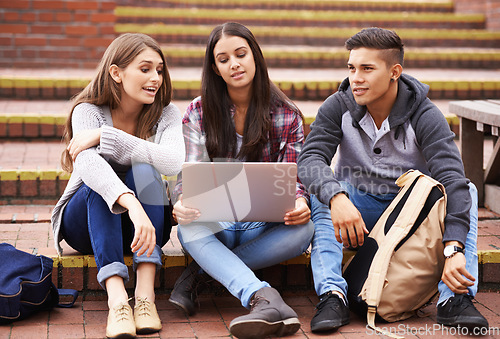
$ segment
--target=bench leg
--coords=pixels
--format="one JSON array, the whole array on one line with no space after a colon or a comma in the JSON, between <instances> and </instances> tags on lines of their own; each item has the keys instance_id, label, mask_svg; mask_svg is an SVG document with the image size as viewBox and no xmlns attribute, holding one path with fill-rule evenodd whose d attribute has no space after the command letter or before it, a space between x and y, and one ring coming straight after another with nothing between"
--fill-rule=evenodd
<instances>
[{"instance_id":1,"label":"bench leg","mask_svg":"<svg viewBox=\"0 0 500 339\"><path fill-rule=\"evenodd\" d=\"M478 191L478 204L480 207L484 206L484 179L483 156L484 150L483 146L484 140L483 132L477 131L475 121L460 117L460 148L466 176L474 183Z\"/></svg>"}]
</instances>

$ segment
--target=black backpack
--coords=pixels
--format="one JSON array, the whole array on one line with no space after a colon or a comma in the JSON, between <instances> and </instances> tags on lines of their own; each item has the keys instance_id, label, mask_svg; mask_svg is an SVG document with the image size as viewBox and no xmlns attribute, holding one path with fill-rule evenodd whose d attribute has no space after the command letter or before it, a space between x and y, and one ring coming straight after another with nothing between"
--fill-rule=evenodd
<instances>
[{"instance_id":1,"label":"black backpack","mask_svg":"<svg viewBox=\"0 0 500 339\"><path fill-rule=\"evenodd\" d=\"M63 307L72 307L78 296L78 291L69 289L57 289L52 282L52 278L53 260L43 255L34 255L18 250L13 246L7 243L0 243L0 324L4 324L23 319L38 311L48 310L56 306ZM73 297L72 301L65 304L59 303L59 295L68 295Z\"/></svg>"}]
</instances>

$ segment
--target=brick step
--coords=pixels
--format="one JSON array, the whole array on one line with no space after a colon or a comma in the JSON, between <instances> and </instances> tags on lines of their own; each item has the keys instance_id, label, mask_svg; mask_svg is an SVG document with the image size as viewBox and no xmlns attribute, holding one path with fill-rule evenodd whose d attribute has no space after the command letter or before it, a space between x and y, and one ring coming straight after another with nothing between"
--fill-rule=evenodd
<instances>
[{"instance_id":1,"label":"brick step","mask_svg":"<svg viewBox=\"0 0 500 339\"><path fill-rule=\"evenodd\" d=\"M54 266L53 279L59 288L72 288L84 292L89 292L101 290L96 280L97 269L92 255L83 255L71 249L63 240L62 244L64 256L58 256L54 248L54 242L50 223L45 221L40 222L6 223L0 223L0 242L10 243L19 249L32 253L45 255L54 259ZM500 290L500 254L498 237L500 233L500 215L482 208L479 214L478 252L479 270L479 289ZM277 265L257 271L256 273L260 278L269 282L272 286L282 289L313 289L312 276L310 269L310 250L300 256ZM171 290L177 278L192 258L184 253L177 237L176 226L171 231L171 239L163 248L162 267L157 275L156 287L165 290ZM127 286L131 289L134 285L131 256L126 256L125 261L130 271L131 280ZM353 255L354 251L344 251L344 262ZM4 215L3 210L9 208L13 211L10 206L0 206L0 215Z\"/></svg>"},{"instance_id":2,"label":"brick step","mask_svg":"<svg viewBox=\"0 0 500 339\"><path fill-rule=\"evenodd\" d=\"M250 26L251 30L261 44L332 46L342 46L348 38L357 33L364 26L343 28L302 27L298 29L293 26L282 26L278 27L268 26ZM464 47L487 48L497 48L500 44L500 32L481 30L421 29L403 29L396 29L407 47ZM205 44L208 37L214 25L170 25L159 22L152 24L115 24L116 33L138 32L150 35L161 43L176 43ZM385 28L393 28L388 26Z\"/></svg>"},{"instance_id":3,"label":"brick step","mask_svg":"<svg viewBox=\"0 0 500 339\"><path fill-rule=\"evenodd\" d=\"M472 68L483 69L500 69L500 49L458 48L405 48L405 57L404 64L406 68L468 69ZM268 67L277 68L345 68L348 58L348 53L344 47L298 46L285 46L263 45L262 48ZM171 68L180 67L201 67L203 63L206 45L190 45L168 44L161 47Z\"/></svg>"},{"instance_id":4,"label":"brick step","mask_svg":"<svg viewBox=\"0 0 500 339\"><path fill-rule=\"evenodd\" d=\"M61 100L57 101L51 100L47 101L41 100L0 100L0 139L37 141L41 139L46 140L60 140L63 135L64 126L71 105L70 101ZM304 124L307 132L310 125L314 120L322 101L294 101L304 115ZM452 130L458 135L459 119L453 114L449 113L447 100L437 100L433 102L438 106L445 116ZM191 101L174 100L173 102L179 109L183 113ZM13 161L14 168L18 168L19 164ZM0 167L6 168L4 162ZM9 161L9 158L3 161Z\"/></svg>"},{"instance_id":5,"label":"brick step","mask_svg":"<svg viewBox=\"0 0 500 339\"><path fill-rule=\"evenodd\" d=\"M338 28L363 27L421 28L426 29L484 29L486 25L484 14L427 13L403 12L372 12L317 10L280 10L262 9L256 10L240 9L198 9L194 11L192 8L171 8L120 6L115 9L118 23L152 24L158 22L167 22L171 25L216 25L228 21L233 21L236 17L238 22L250 26L276 26L313 27L334 27Z\"/></svg>"},{"instance_id":6,"label":"brick step","mask_svg":"<svg viewBox=\"0 0 500 339\"><path fill-rule=\"evenodd\" d=\"M7 99L43 99L50 100L59 99L66 100L82 90L89 83L93 70L58 70L0 69L0 98ZM430 86L429 97L434 100L488 99L500 97L500 71L494 70L472 70L448 69L437 71L430 69L405 69L406 73L412 75ZM270 78L293 100L323 100L336 91L340 83L347 75L347 71L343 69L276 69L270 69ZM200 88L201 68L170 68L175 100L191 100L200 94Z\"/></svg>"},{"instance_id":7,"label":"brick step","mask_svg":"<svg viewBox=\"0 0 500 339\"><path fill-rule=\"evenodd\" d=\"M357 0L310 0L306 1L298 0L251 0L253 1L244 0L141 0L140 5L146 7L169 8L213 8L236 9L258 9L313 10L340 10L373 11L395 11L451 13L454 9L453 1L446 0L440 1L419 1L379 0L375 1ZM124 6L136 6L138 1L132 0L119 0L119 5Z\"/></svg>"}]
</instances>

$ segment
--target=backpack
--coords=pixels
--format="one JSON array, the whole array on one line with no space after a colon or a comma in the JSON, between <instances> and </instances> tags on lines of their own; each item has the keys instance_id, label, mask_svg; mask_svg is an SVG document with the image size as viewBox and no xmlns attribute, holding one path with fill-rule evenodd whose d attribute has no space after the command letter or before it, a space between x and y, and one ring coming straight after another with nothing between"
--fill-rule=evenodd
<instances>
[{"instance_id":1,"label":"backpack","mask_svg":"<svg viewBox=\"0 0 500 339\"><path fill-rule=\"evenodd\" d=\"M19 250L7 243L0 243L0 287L0 324L5 324L26 318L32 314L39 311L52 309L54 306L65 307L71 307L78 296L78 291L69 289L57 289L52 282L53 259L40 255L36 256ZM66 304L59 303L59 295L68 295L73 297L72 301Z\"/></svg>"},{"instance_id":2,"label":"backpack","mask_svg":"<svg viewBox=\"0 0 500 339\"><path fill-rule=\"evenodd\" d=\"M355 313L367 315L368 326L382 334L382 329L375 327L375 316L389 322L401 321L415 315L417 311L430 302L437 294L444 264L442 236L444 231L444 220L446 213L446 193L442 184L416 170L410 170L397 179L396 184L401 188L397 195L383 213L361 247L345 266L343 274L348 284L348 300L351 308Z\"/></svg>"}]
</instances>

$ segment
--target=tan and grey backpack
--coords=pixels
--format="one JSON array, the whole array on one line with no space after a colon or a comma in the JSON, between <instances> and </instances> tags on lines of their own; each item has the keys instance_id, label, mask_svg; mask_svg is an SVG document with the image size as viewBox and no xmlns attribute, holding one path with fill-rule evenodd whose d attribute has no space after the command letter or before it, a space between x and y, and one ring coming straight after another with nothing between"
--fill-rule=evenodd
<instances>
[{"instance_id":1,"label":"tan and grey backpack","mask_svg":"<svg viewBox=\"0 0 500 339\"><path fill-rule=\"evenodd\" d=\"M373 329L384 334L391 335L375 327L375 317L377 316L388 322L400 321L410 317L434 298L437 294L444 264L443 246L444 219L446 212L446 194L444 188L440 183L418 171L410 170L397 179L396 184L401 187L400 191L383 213L361 247L350 261L345 265L343 274L348 284L348 299L352 310L359 314L367 314L368 325Z\"/></svg>"}]
</instances>

